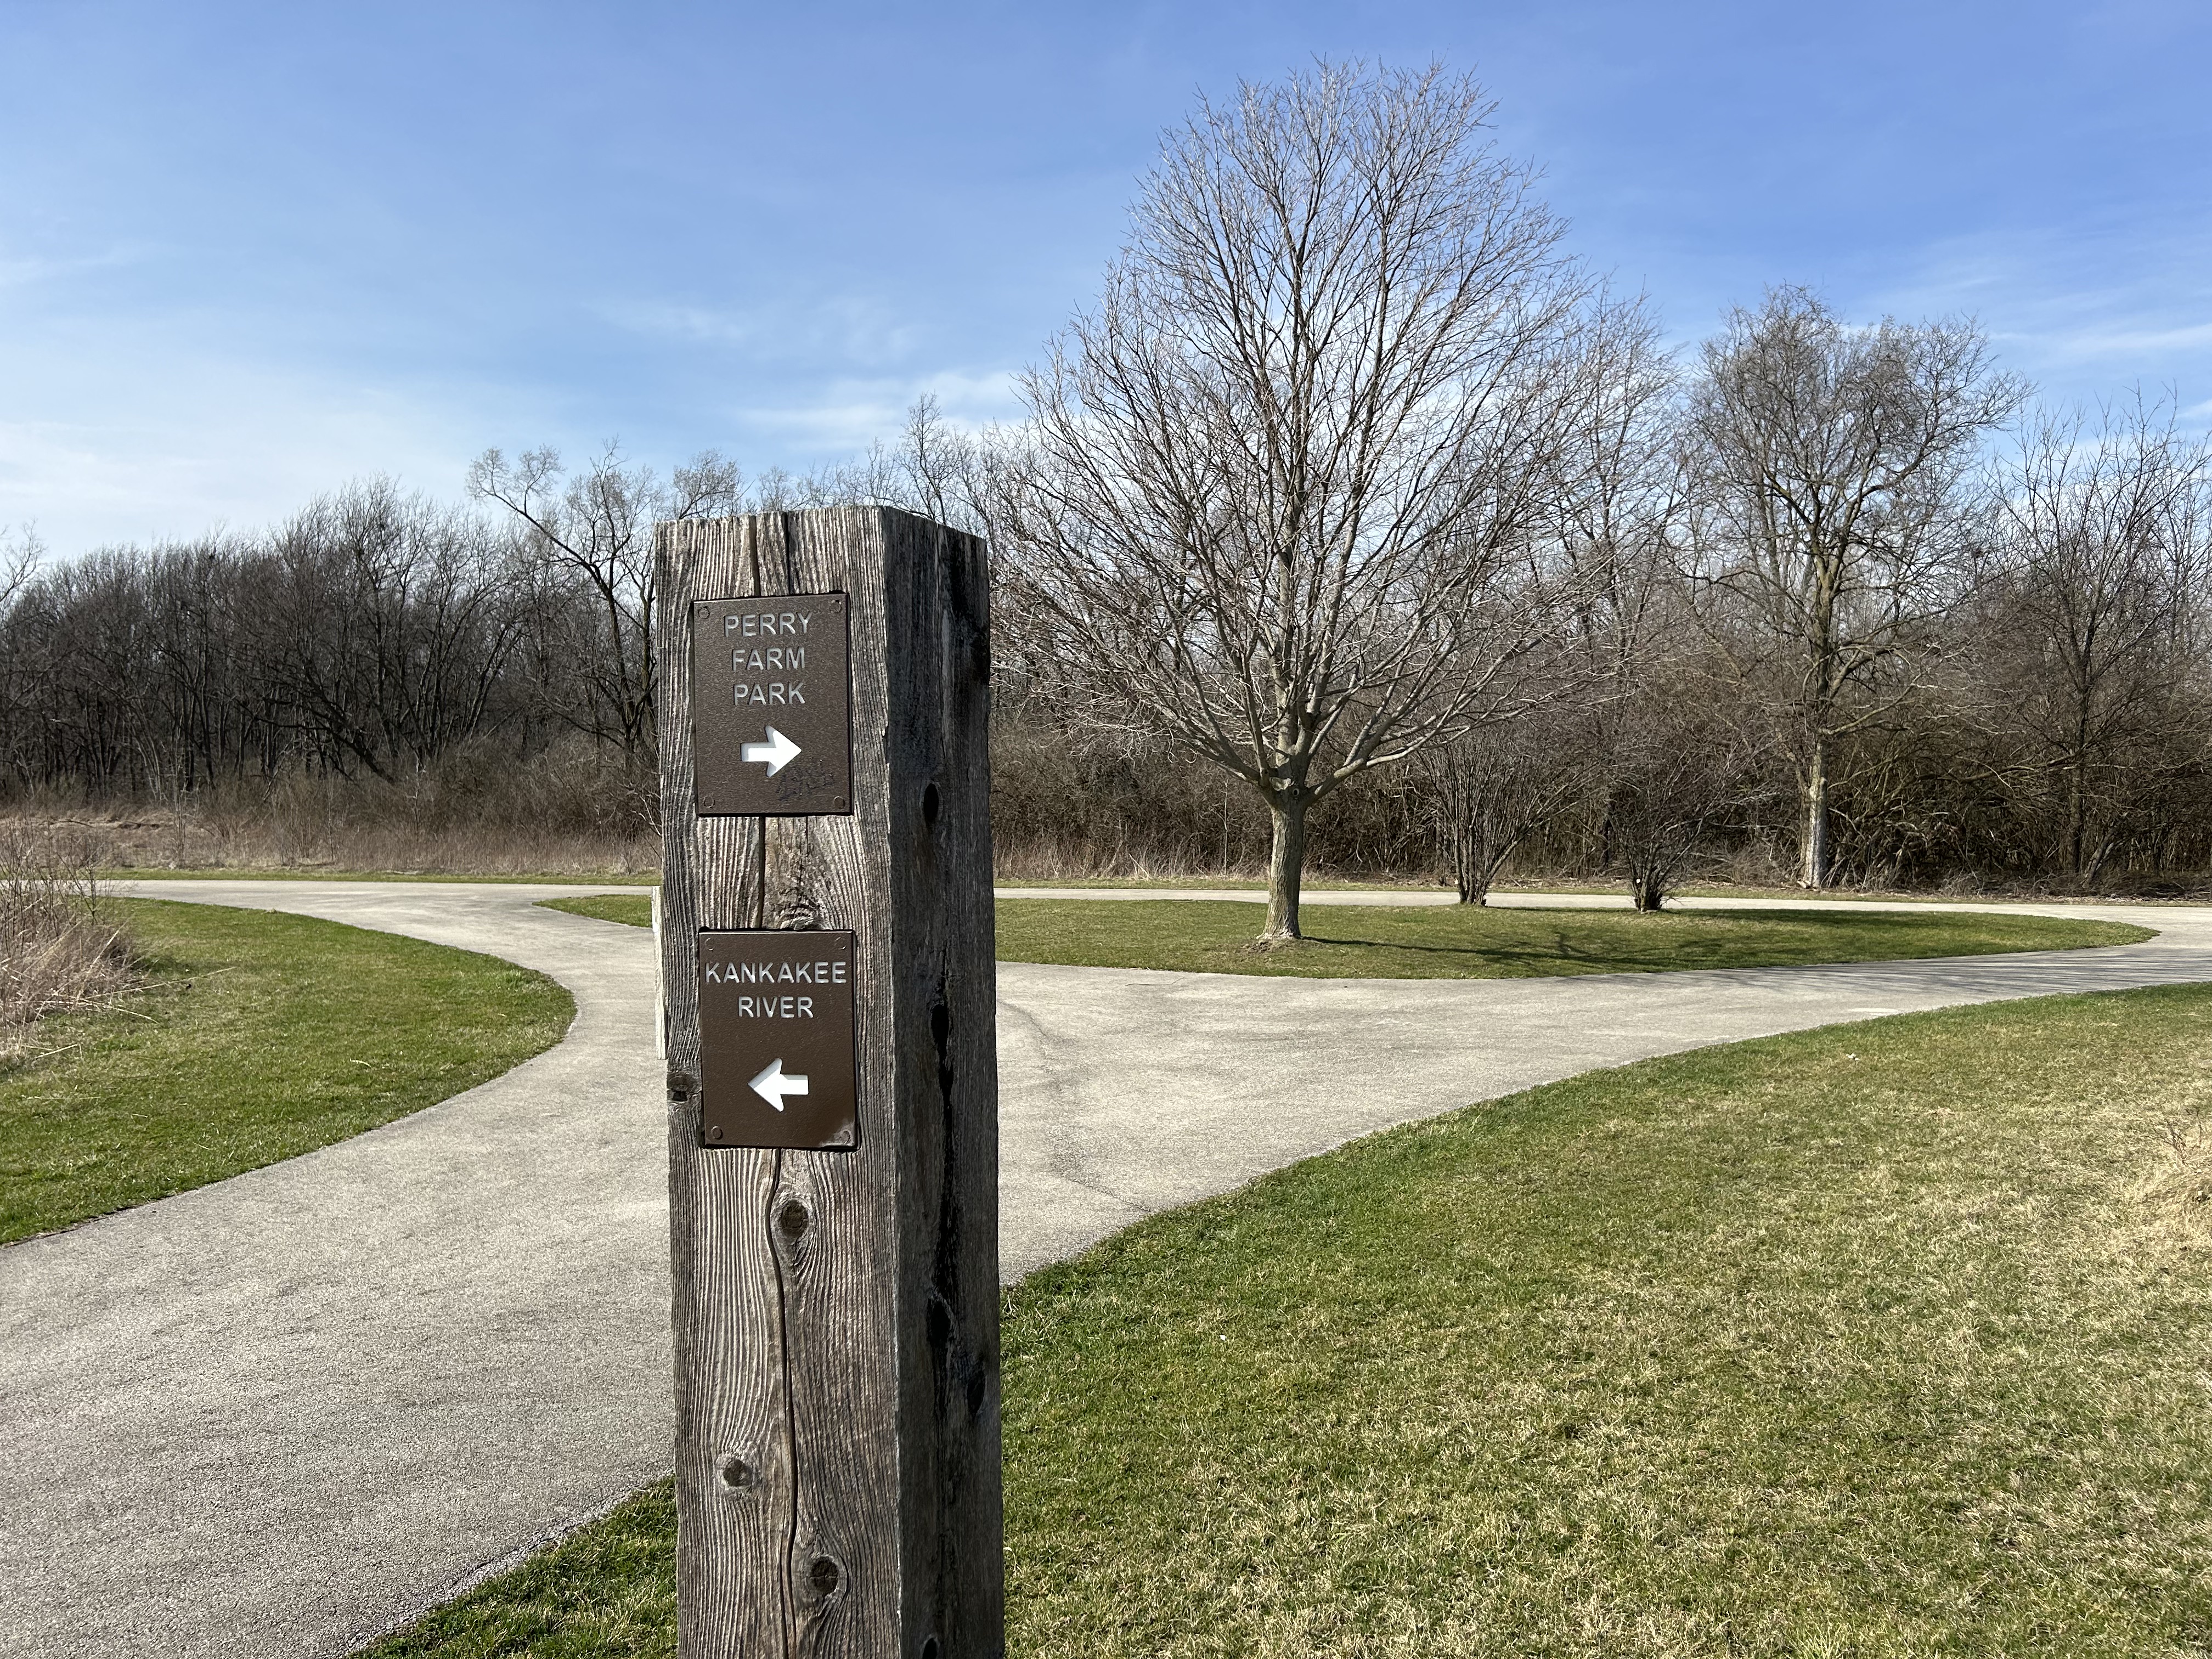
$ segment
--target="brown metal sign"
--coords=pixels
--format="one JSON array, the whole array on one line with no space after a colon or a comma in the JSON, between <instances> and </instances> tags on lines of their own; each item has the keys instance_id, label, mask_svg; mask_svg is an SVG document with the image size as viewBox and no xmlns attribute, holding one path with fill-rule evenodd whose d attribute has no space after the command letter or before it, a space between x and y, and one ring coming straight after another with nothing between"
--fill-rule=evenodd
<instances>
[{"instance_id":1,"label":"brown metal sign","mask_svg":"<svg viewBox=\"0 0 2212 1659\"><path fill-rule=\"evenodd\" d=\"M696 810L700 815L833 815L850 812L852 796L848 610L845 593L821 593L693 602L693 728Z\"/></svg>"},{"instance_id":2,"label":"brown metal sign","mask_svg":"<svg viewBox=\"0 0 2212 1659\"><path fill-rule=\"evenodd\" d=\"M859 1140L854 973L856 936L849 931L704 931L698 935L697 964L701 1029L701 1136L704 1146L764 1148L852 1148Z\"/></svg>"}]
</instances>

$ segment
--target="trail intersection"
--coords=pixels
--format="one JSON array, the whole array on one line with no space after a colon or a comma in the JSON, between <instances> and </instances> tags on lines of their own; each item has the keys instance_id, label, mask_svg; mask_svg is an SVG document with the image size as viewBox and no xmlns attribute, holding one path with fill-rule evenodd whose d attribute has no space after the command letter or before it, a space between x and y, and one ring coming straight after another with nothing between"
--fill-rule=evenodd
<instances>
[{"instance_id":1,"label":"trail intersection","mask_svg":"<svg viewBox=\"0 0 2212 1659\"><path fill-rule=\"evenodd\" d=\"M134 884L143 896L295 911L492 953L550 975L576 996L576 1026L555 1049L439 1106L302 1158L0 1250L0 1462L9 1475L0 1520L0 1656L338 1655L665 1468L671 1433L662 1078L653 1053L653 956L644 932L537 908L537 899L602 888L461 884L185 881ZM2212 979L2212 909L2003 906L2157 927L2156 939L2106 950L1787 969L1489 981L1302 980L1000 963L1004 1273L1011 1279L1158 1210L1197 1200L1362 1133L1583 1071L1698 1046L1926 1007ZM1311 893L1309 903L1376 903L1382 895Z\"/></svg>"}]
</instances>

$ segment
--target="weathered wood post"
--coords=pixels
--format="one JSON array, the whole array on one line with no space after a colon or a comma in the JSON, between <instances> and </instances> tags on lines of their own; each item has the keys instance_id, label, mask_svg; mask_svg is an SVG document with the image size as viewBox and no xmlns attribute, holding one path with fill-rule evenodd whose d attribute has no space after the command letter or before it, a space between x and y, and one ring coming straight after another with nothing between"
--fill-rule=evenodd
<instances>
[{"instance_id":1,"label":"weathered wood post","mask_svg":"<svg viewBox=\"0 0 2212 1659\"><path fill-rule=\"evenodd\" d=\"M997 1252L997 1117L988 781L988 573L980 540L895 509L841 508L667 524L659 530L656 615L665 848L661 933L666 1004L678 1438L679 1651L684 1659L979 1659L1004 1653Z\"/></svg>"}]
</instances>

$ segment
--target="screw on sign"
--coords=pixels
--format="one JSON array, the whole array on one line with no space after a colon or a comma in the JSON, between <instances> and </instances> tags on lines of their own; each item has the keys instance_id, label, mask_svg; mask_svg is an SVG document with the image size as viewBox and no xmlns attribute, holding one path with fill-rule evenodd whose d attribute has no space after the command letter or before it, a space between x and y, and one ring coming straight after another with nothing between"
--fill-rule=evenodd
<instances>
[{"instance_id":1,"label":"screw on sign","mask_svg":"<svg viewBox=\"0 0 2212 1659\"><path fill-rule=\"evenodd\" d=\"M806 1653L818 1659L948 1659L1004 1654L999 1425L996 1088L988 763L988 591L981 541L890 508L849 508L674 522L658 530L664 854L660 938L667 1028L677 1439L679 1659Z\"/></svg>"}]
</instances>

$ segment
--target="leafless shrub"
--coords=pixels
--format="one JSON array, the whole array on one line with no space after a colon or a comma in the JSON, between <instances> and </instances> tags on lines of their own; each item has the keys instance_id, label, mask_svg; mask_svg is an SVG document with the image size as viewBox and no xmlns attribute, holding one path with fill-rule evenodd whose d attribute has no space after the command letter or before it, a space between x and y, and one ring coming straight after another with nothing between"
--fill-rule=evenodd
<instances>
[{"instance_id":1,"label":"leafless shrub","mask_svg":"<svg viewBox=\"0 0 2212 1659\"><path fill-rule=\"evenodd\" d=\"M1449 868L1462 902L1482 905L1502 870L1532 836L1598 787L1597 770L1573 744L1561 721L1531 714L1437 744L1413 757L1407 779Z\"/></svg>"},{"instance_id":2,"label":"leafless shrub","mask_svg":"<svg viewBox=\"0 0 2212 1659\"><path fill-rule=\"evenodd\" d=\"M1610 734L1612 788L1607 805L1607 830L1615 861L1628 880L1636 909L1657 912L1724 827L1741 821L1764 795L1760 745L1697 696L1694 684L1654 683L1633 702L1616 711Z\"/></svg>"},{"instance_id":3,"label":"leafless shrub","mask_svg":"<svg viewBox=\"0 0 2212 1659\"><path fill-rule=\"evenodd\" d=\"M56 838L11 828L0 831L0 1061L12 1060L26 1050L34 1023L49 1014L94 1006L126 988L131 979L129 954L120 930L100 914L95 884L89 870L65 858Z\"/></svg>"}]
</instances>

